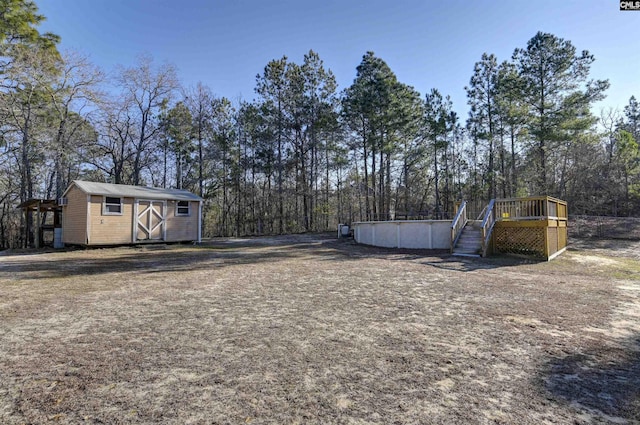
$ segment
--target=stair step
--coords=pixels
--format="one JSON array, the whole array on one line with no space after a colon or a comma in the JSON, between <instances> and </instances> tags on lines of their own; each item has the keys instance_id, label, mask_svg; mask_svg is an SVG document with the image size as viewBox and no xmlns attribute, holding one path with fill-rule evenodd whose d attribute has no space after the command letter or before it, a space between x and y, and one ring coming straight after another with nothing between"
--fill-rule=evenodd
<instances>
[{"instance_id":1,"label":"stair step","mask_svg":"<svg viewBox=\"0 0 640 425\"><path fill-rule=\"evenodd\" d=\"M482 238L466 237L467 238L461 237L457 240L460 241L471 242L478 243L482 243Z\"/></svg>"},{"instance_id":2,"label":"stair step","mask_svg":"<svg viewBox=\"0 0 640 425\"><path fill-rule=\"evenodd\" d=\"M452 254L453 256L468 257L480 258L481 256L482 255L475 253L474 253L455 252L455 250Z\"/></svg>"},{"instance_id":3,"label":"stair step","mask_svg":"<svg viewBox=\"0 0 640 425\"><path fill-rule=\"evenodd\" d=\"M477 244L466 244L462 245L458 244L454 249L462 248L463 249L481 249L481 245Z\"/></svg>"},{"instance_id":4,"label":"stair step","mask_svg":"<svg viewBox=\"0 0 640 425\"><path fill-rule=\"evenodd\" d=\"M479 251L481 250L481 246L477 246L473 245L475 246L456 246L454 249L454 251Z\"/></svg>"},{"instance_id":5,"label":"stair step","mask_svg":"<svg viewBox=\"0 0 640 425\"><path fill-rule=\"evenodd\" d=\"M480 252L476 251L455 251L451 254L454 255L463 255L476 256L480 256Z\"/></svg>"}]
</instances>

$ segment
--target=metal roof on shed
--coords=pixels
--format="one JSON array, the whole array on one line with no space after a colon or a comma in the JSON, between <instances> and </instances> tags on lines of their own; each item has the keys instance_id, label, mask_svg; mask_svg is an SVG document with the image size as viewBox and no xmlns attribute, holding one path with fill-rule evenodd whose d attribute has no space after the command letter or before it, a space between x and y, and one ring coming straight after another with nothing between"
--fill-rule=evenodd
<instances>
[{"instance_id":1,"label":"metal roof on shed","mask_svg":"<svg viewBox=\"0 0 640 425\"><path fill-rule=\"evenodd\" d=\"M186 190L176 189L170 189L150 187L103 183L76 180L68 187L67 192L74 184L84 192L91 195L97 195L157 200L175 200L202 201L202 198Z\"/></svg>"}]
</instances>

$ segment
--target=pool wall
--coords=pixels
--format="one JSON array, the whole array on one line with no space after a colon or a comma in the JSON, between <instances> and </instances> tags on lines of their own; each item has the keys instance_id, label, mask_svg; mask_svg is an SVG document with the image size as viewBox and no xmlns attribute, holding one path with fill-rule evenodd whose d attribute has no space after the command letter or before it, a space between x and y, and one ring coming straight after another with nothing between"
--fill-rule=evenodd
<instances>
[{"instance_id":1,"label":"pool wall","mask_svg":"<svg viewBox=\"0 0 640 425\"><path fill-rule=\"evenodd\" d=\"M396 221L364 222L357 222L353 223L355 242L368 245L392 248L427 249L450 249L451 241L451 220L414 220L404 221L400 220Z\"/></svg>"}]
</instances>

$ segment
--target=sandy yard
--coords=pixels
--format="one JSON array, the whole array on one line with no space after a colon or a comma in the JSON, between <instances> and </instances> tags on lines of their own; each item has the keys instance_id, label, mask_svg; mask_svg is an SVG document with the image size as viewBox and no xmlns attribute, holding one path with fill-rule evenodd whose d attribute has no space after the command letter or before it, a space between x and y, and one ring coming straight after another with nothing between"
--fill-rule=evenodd
<instances>
[{"instance_id":1,"label":"sandy yard","mask_svg":"<svg viewBox=\"0 0 640 425\"><path fill-rule=\"evenodd\" d=\"M360 246L326 234L268 238L215 240L202 246L166 245L0 255L0 424L82 423L104 424L451 424L456 423L549 424L640 423L640 242L579 240L563 255L550 263L508 258L468 259L426 252L389 250Z\"/></svg>"}]
</instances>

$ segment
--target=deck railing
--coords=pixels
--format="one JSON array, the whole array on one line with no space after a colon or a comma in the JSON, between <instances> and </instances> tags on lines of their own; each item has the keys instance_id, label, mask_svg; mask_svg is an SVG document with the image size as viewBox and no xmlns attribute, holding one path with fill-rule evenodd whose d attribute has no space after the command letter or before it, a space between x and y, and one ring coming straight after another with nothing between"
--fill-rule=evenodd
<instances>
[{"instance_id":1,"label":"deck railing","mask_svg":"<svg viewBox=\"0 0 640 425\"><path fill-rule=\"evenodd\" d=\"M533 197L529 198L496 199L494 207L497 220L537 220L546 218L561 219L567 219L567 204L565 201L551 197Z\"/></svg>"},{"instance_id":2,"label":"deck railing","mask_svg":"<svg viewBox=\"0 0 640 425\"><path fill-rule=\"evenodd\" d=\"M494 209L496 200L492 199L486 208L485 212L481 226L482 228L482 256L485 257L486 255L491 237L491 234L496 221L495 209Z\"/></svg>"},{"instance_id":3,"label":"deck railing","mask_svg":"<svg viewBox=\"0 0 640 425\"><path fill-rule=\"evenodd\" d=\"M462 230L465 226L468 220L467 215L467 209L466 211L467 202L463 201L458 208L458 209L451 226L451 252L452 252L461 234Z\"/></svg>"}]
</instances>

